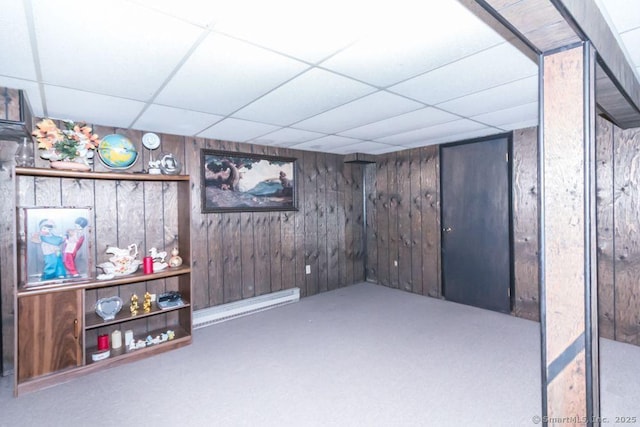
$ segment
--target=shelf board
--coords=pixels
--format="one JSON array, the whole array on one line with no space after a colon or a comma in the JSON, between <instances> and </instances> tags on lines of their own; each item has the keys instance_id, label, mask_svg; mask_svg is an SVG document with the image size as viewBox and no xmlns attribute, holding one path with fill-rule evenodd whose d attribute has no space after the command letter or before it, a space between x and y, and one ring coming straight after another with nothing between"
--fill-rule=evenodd
<instances>
[{"instance_id":1,"label":"shelf board","mask_svg":"<svg viewBox=\"0 0 640 427\"><path fill-rule=\"evenodd\" d=\"M154 352L157 350L170 345L180 343L186 340L190 342L191 340L191 334L179 325L173 325L173 326L151 331L146 334L154 337L166 332L166 331L170 329L174 331L175 335L174 339L135 350L128 351L123 341L121 348L117 349L110 349L112 354L106 359L98 361L93 361L91 358L91 354L98 351L97 346L87 347L85 355L86 366L107 364L110 361L136 356L143 356L149 352ZM142 339L146 337L137 337L137 339Z\"/></svg>"},{"instance_id":2,"label":"shelf board","mask_svg":"<svg viewBox=\"0 0 640 427\"><path fill-rule=\"evenodd\" d=\"M100 280L94 279L82 281L77 281L61 283L55 283L43 285L36 285L29 287L20 288L17 293L17 297L60 291L64 291L82 289L91 289L108 287L139 282L143 282L178 276L190 273L192 269L187 264L176 268L168 268L162 271L156 273L146 274L139 272L124 276L120 276L107 280Z\"/></svg>"},{"instance_id":3,"label":"shelf board","mask_svg":"<svg viewBox=\"0 0 640 427\"><path fill-rule=\"evenodd\" d=\"M190 175L152 175L144 173L101 172L97 172L87 171L89 172L62 170L43 168L15 167L15 171L16 175L27 176L33 176L66 178L89 179L123 180L146 181L189 181Z\"/></svg>"},{"instance_id":4,"label":"shelf board","mask_svg":"<svg viewBox=\"0 0 640 427\"><path fill-rule=\"evenodd\" d=\"M183 309L191 307L187 301L183 305L164 309L157 308L157 304L153 303L154 305L150 312L145 313L141 306L137 315L131 315L128 302L124 300L122 309L116 316L114 319L106 321L93 312L85 313L85 329L88 330L112 325L148 317Z\"/></svg>"}]
</instances>

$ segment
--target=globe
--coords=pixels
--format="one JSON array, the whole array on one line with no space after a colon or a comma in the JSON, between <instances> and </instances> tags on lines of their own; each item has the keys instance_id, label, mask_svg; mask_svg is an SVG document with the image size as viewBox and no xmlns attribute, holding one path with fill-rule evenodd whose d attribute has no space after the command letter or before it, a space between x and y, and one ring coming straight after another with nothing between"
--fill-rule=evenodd
<instances>
[{"instance_id":1,"label":"globe","mask_svg":"<svg viewBox=\"0 0 640 427\"><path fill-rule=\"evenodd\" d=\"M134 165L138 157L138 153L132 142L125 136L117 134L111 134L102 138L97 149L101 161L110 169L126 169Z\"/></svg>"}]
</instances>

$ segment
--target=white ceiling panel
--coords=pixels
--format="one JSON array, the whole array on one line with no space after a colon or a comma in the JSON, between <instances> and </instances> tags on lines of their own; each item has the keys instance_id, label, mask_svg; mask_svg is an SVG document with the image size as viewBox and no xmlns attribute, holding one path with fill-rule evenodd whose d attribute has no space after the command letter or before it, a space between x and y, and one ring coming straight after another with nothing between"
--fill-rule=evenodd
<instances>
[{"instance_id":1,"label":"white ceiling panel","mask_svg":"<svg viewBox=\"0 0 640 427\"><path fill-rule=\"evenodd\" d=\"M627 32L621 35L622 40L626 46L635 46L635 49L628 50L628 58L634 66L639 67L640 65L640 27L632 31Z\"/></svg>"},{"instance_id":2,"label":"white ceiling panel","mask_svg":"<svg viewBox=\"0 0 640 427\"><path fill-rule=\"evenodd\" d=\"M156 101L162 104L215 114L227 115L267 93L308 68L306 64L260 48L217 34L210 34L158 96Z\"/></svg>"},{"instance_id":3,"label":"white ceiling panel","mask_svg":"<svg viewBox=\"0 0 640 427\"><path fill-rule=\"evenodd\" d=\"M537 65L508 43L504 43L498 46L486 50L399 84L391 87L389 90L432 105L527 77L537 75Z\"/></svg>"},{"instance_id":4,"label":"white ceiling panel","mask_svg":"<svg viewBox=\"0 0 640 427\"><path fill-rule=\"evenodd\" d=\"M268 0L182 0L0 0L0 77L0 86L24 89L36 114L141 130L338 153L361 152L373 154L501 132L537 124L537 65L466 9L466 1L366 0ZM640 0L596 0L635 67L640 67Z\"/></svg>"},{"instance_id":5,"label":"white ceiling panel","mask_svg":"<svg viewBox=\"0 0 640 427\"><path fill-rule=\"evenodd\" d=\"M430 145L430 141L444 136L463 133L473 131L489 128L487 126L467 119L461 119L454 121L432 126L412 131L376 139L377 142L395 145L412 146L421 144Z\"/></svg>"},{"instance_id":6,"label":"white ceiling panel","mask_svg":"<svg viewBox=\"0 0 640 427\"><path fill-rule=\"evenodd\" d=\"M319 138L325 135L321 133L313 132L290 128L282 128L250 141L257 144L268 145L274 145L286 147Z\"/></svg>"},{"instance_id":7,"label":"white ceiling panel","mask_svg":"<svg viewBox=\"0 0 640 427\"><path fill-rule=\"evenodd\" d=\"M438 13L403 14L398 20L390 19L371 36L363 39L324 62L322 66L380 87L385 87L436 68L471 54L503 42L502 38L463 6L457 2L441 2L438 7Z\"/></svg>"},{"instance_id":8,"label":"white ceiling panel","mask_svg":"<svg viewBox=\"0 0 640 427\"><path fill-rule=\"evenodd\" d=\"M144 103L137 101L97 94L54 86L45 86L45 96L47 100L48 116L54 118L70 120L123 128L128 128L135 118L144 107ZM103 117L105 110L110 112L108 118Z\"/></svg>"},{"instance_id":9,"label":"white ceiling panel","mask_svg":"<svg viewBox=\"0 0 640 427\"><path fill-rule=\"evenodd\" d=\"M538 103L536 102L529 103L506 109L478 115L471 117L475 120L502 129L518 129L512 126L515 124L527 123L524 127L534 126L538 124Z\"/></svg>"},{"instance_id":10,"label":"white ceiling panel","mask_svg":"<svg viewBox=\"0 0 640 427\"><path fill-rule=\"evenodd\" d=\"M353 100L374 91L373 87L318 68L313 68L271 92L244 108L233 114L234 117L252 120L259 120L278 125L286 126ZM307 101L299 102L300 98Z\"/></svg>"},{"instance_id":11,"label":"white ceiling panel","mask_svg":"<svg viewBox=\"0 0 640 427\"><path fill-rule=\"evenodd\" d=\"M329 133L337 133L345 130L388 118L421 108L422 104L385 92L377 92L319 115L295 124L295 128L313 131Z\"/></svg>"},{"instance_id":12,"label":"white ceiling panel","mask_svg":"<svg viewBox=\"0 0 640 427\"><path fill-rule=\"evenodd\" d=\"M468 140L502 133L502 131L491 128L482 128L474 130L465 132L455 133L449 133L436 137L430 138L426 144L420 142L411 144L407 144L407 147L420 147L426 145L431 145L448 143Z\"/></svg>"},{"instance_id":13,"label":"white ceiling panel","mask_svg":"<svg viewBox=\"0 0 640 427\"><path fill-rule=\"evenodd\" d=\"M15 77L34 80L36 79L36 73L33 61L33 56L23 2L17 1L1 0L0 5L0 40L2 40L2 47L0 50L0 76Z\"/></svg>"},{"instance_id":14,"label":"white ceiling panel","mask_svg":"<svg viewBox=\"0 0 640 427\"><path fill-rule=\"evenodd\" d=\"M80 89L92 92L146 101L154 94L202 33L201 29L169 16L122 0L91 2L80 0L61 0L53 2L45 0L32 0L43 80L50 84Z\"/></svg>"},{"instance_id":15,"label":"white ceiling panel","mask_svg":"<svg viewBox=\"0 0 640 427\"><path fill-rule=\"evenodd\" d=\"M223 119L225 117L210 114L175 108L157 105L151 105L131 127L142 130L151 129L158 132L180 135L191 136L195 135Z\"/></svg>"},{"instance_id":16,"label":"white ceiling panel","mask_svg":"<svg viewBox=\"0 0 640 427\"><path fill-rule=\"evenodd\" d=\"M349 146L362 142L361 140L352 138L338 136L336 135L329 135L321 138L291 146L291 148L300 149L304 149L314 151L333 151L337 149L342 149Z\"/></svg>"},{"instance_id":17,"label":"white ceiling panel","mask_svg":"<svg viewBox=\"0 0 640 427\"><path fill-rule=\"evenodd\" d=\"M271 132L279 128L277 126L261 123L247 121L238 119L229 118L220 122L198 134L199 137L209 138L240 142L245 142Z\"/></svg>"},{"instance_id":18,"label":"white ceiling panel","mask_svg":"<svg viewBox=\"0 0 640 427\"><path fill-rule=\"evenodd\" d=\"M615 32L621 33L640 27L640 1L636 0L596 0L596 3L599 5L600 9L605 11L604 16L610 18L610 23L613 24Z\"/></svg>"},{"instance_id":19,"label":"white ceiling panel","mask_svg":"<svg viewBox=\"0 0 640 427\"><path fill-rule=\"evenodd\" d=\"M493 112L504 109L537 101L538 97L538 75L519 80L479 92L450 101L444 103L438 104L438 108L463 116L473 116L489 112Z\"/></svg>"},{"instance_id":20,"label":"white ceiling panel","mask_svg":"<svg viewBox=\"0 0 640 427\"><path fill-rule=\"evenodd\" d=\"M366 125L344 131L339 134L354 138L367 139L375 139L394 134L406 132L449 121L459 120L459 116L431 107L426 107L421 109L390 118L382 120Z\"/></svg>"},{"instance_id":21,"label":"white ceiling panel","mask_svg":"<svg viewBox=\"0 0 640 427\"><path fill-rule=\"evenodd\" d=\"M395 151L398 151L398 146L384 144L371 141L365 141L360 143L352 144L340 147L334 147L332 150L333 153L347 155L345 154L359 153L378 154L382 154Z\"/></svg>"}]
</instances>

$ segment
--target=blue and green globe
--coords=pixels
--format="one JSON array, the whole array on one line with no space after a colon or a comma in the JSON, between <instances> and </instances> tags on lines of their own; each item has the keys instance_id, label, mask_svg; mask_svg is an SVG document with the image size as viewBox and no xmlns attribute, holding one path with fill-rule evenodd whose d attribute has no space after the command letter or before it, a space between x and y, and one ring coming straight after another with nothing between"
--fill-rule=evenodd
<instances>
[{"instance_id":1,"label":"blue and green globe","mask_svg":"<svg viewBox=\"0 0 640 427\"><path fill-rule=\"evenodd\" d=\"M110 169L126 169L134 165L138 157L138 153L132 142L125 136L117 134L111 134L103 137L97 148L101 161Z\"/></svg>"}]
</instances>

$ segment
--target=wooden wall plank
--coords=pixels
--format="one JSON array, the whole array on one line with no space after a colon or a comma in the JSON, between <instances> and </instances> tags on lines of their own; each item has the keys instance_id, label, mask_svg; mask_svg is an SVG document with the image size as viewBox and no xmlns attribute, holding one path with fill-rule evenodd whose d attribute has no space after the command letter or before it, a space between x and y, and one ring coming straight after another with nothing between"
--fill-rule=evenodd
<instances>
[{"instance_id":1,"label":"wooden wall plank","mask_svg":"<svg viewBox=\"0 0 640 427\"><path fill-rule=\"evenodd\" d=\"M345 164L343 158L336 158L336 167L335 176L337 187L336 214L336 222L338 244L337 265L338 282L339 286L344 286L348 284L346 277L346 235L345 237L347 217L346 216L346 207L347 185L344 176ZM351 195L350 190L348 195Z\"/></svg>"},{"instance_id":2,"label":"wooden wall plank","mask_svg":"<svg viewBox=\"0 0 640 427\"><path fill-rule=\"evenodd\" d=\"M354 238L355 229L354 218L354 199L358 194L354 191L346 191L344 195L344 222L345 226L344 235L345 248L344 253L344 276L347 283L351 283L355 282L354 275L354 260L356 248ZM353 164L344 164L341 176L342 181L345 187L351 189L355 184L353 181Z\"/></svg>"},{"instance_id":3,"label":"wooden wall plank","mask_svg":"<svg viewBox=\"0 0 640 427\"><path fill-rule=\"evenodd\" d=\"M389 210L390 212L388 185L389 184L388 169L394 163L390 162L390 155L385 155L380 158L377 164L376 183L377 181L377 209L376 213L377 237L377 249L378 282L383 285L388 286L391 284L390 277L390 272L389 253L390 249L389 238Z\"/></svg>"},{"instance_id":4,"label":"wooden wall plank","mask_svg":"<svg viewBox=\"0 0 640 427\"><path fill-rule=\"evenodd\" d=\"M318 262L320 249L318 245L318 218L319 200L315 197L317 190L317 183L318 173L316 168L317 162L316 160L317 154L314 152L305 153L303 161L303 177L305 182L304 187L305 188L303 205L304 213L304 243L305 265L310 265L311 274L306 274L305 277L307 295L313 295L318 293L319 285L318 281L319 271Z\"/></svg>"},{"instance_id":5,"label":"wooden wall plank","mask_svg":"<svg viewBox=\"0 0 640 427\"><path fill-rule=\"evenodd\" d=\"M410 158L412 151L406 150L398 153L396 162L397 178L397 209L396 214L398 226L398 253L397 264L399 288L411 292L413 291L412 270L412 262L413 258L411 254L412 250L412 214L411 187L412 182Z\"/></svg>"},{"instance_id":6,"label":"wooden wall plank","mask_svg":"<svg viewBox=\"0 0 640 427\"><path fill-rule=\"evenodd\" d=\"M363 226L363 208L362 185L362 164L351 164L351 178L352 200L351 219L350 223L353 231L352 235L353 255L353 281L357 283L364 280L364 258L363 235L364 231Z\"/></svg>"},{"instance_id":7,"label":"wooden wall plank","mask_svg":"<svg viewBox=\"0 0 640 427\"><path fill-rule=\"evenodd\" d=\"M378 282L378 251L377 210L378 206L377 199L377 169L376 164L367 164L365 167L365 176L367 212L367 225L366 229L367 237L367 262L366 281Z\"/></svg>"},{"instance_id":8,"label":"wooden wall plank","mask_svg":"<svg viewBox=\"0 0 640 427\"><path fill-rule=\"evenodd\" d=\"M616 128L615 132L614 173L615 191L614 195L615 247L615 325L616 339L620 341L640 345L640 287L638 287L638 273L640 269L640 229L638 225L640 221L640 212L638 208L640 204L640 175L639 171L640 159L640 129L634 129L623 131Z\"/></svg>"},{"instance_id":9,"label":"wooden wall plank","mask_svg":"<svg viewBox=\"0 0 640 427\"><path fill-rule=\"evenodd\" d=\"M326 178L327 182L326 203L326 211L325 215L326 221L327 247L328 264L327 269L327 280L328 290L336 289L343 284L340 278L340 268L339 257L341 243L340 240L338 213L339 186L340 166L341 162L337 156L327 156L327 171Z\"/></svg>"},{"instance_id":10,"label":"wooden wall plank","mask_svg":"<svg viewBox=\"0 0 640 427\"><path fill-rule=\"evenodd\" d=\"M513 219L514 261L514 283L515 287L514 310L515 315L532 320L539 321L539 262L538 239L539 228L538 215L538 185L537 158L538 154L537 128L529 128L515 131L513 135L512 184Z\"/></svg>"},{"instance_id":11,"label":"wooden wall plank","mask_svg":"<svg viewBox=\"0 0 640 427\"><path fill-rule=\"evenodd\" d=\"M295 286L299 287L301 297L308 295L305 273L305 267L307 258L305 252L305 206L306 182L304 168L306 154L301 152L296 163L296 179L298 182L297 192L299 211L293 214L295 245L294 243L295 269Z\"/></svg>"},{"instance_id":12,"label":"wooden wall plank","mask_svg":"<svg viewBox=\"0 0 640 427\"><path fill-rule=\"evenodd\" d=\"M254 213L240 213L240 222L241 226L240 230L239 243L241 258L240 264L242 288L241 293L243 299L255 296L256 294L255 285L256 281L255 274L255 268L256 260L254 242L254 235L256 224L254 221Z\"/></svg>"},{"instance_id":13,"label":"wooden wall plank","mask_svg":"<svg viewBox=\"0 0 640 427\"><path fill-rule=\"evenodd\" d=\"M389 153L389 160L387 172L389 180L387 186L389 198L388 201L389 210L388 221L388 239L389 249L388 253L389 273L389 279L390 287L394 288L398 288L400 284L398 263L400 243L399 229L398 226L400 217L399 212L399 204L401 196L398 191L398 180L399 176L398 159L398 153Z\"/></svg>"},{"instance_id":14,"label":"wooden wall plank","mask_svg":"<svg viewBox=\"0 0 640 427\"><path fill-rule=\"evenodd\" d=\"M614 267L615 263L614 214L614 160L613 156L614 142L613 136L615 127L609 122L599 117L596 122L596 184L597 210L596 214L597 226L597 256L599 332L601 337L615 339L615 280Z\"/></svg>"},{"instance_id":15,"label":"wooden wall plank","mask_svg":"<svg viewBox=\"0 0 640 427\"><path fill-rule=\"evenodd\" d=\"M0 168L0 194L4 194L5 202L0 204L0 218L4 219L0 223L0 318L2 341L0 345L2 352L0 362L0 375L6 376L13 371L14 349L14 288L17 276L17 272L14 263L17 249L15 236L17 231L15 217L16 213L13 204L7 201L12 200L17 200L15 177L9 168ZM31 204L26 195L21 201L25 204ZM34 179L30 179L32 186ZM33 198L33 192L30 197Z\"/></svg>"},{"instance_id":16,"label":"wooden wall plank","mask_svg":"<svg viewBox=\"0 0 640 427\"><path fill-rule=\"evenodd\" d=\"M318 269L317 267L318 276L317 278L318 286L317 292L323 292L328 290L328 259L327 216L328 212L327 205L327 178L328 170L327 159L328 155L323 153L316 153L316 169L317 173L316 180L316 203L315 203L317 215L317 252L318 256L317 261Z\"/></svg>"},{"instance_id":17,"label":"wooden wall plank","mask_svg":"<svg viewBox=\"0 0 640 427\"><path fill-rule=\"evenodd\" d=\"M255 212L253 216L255 269L255 295L261 295L271 292L271 265L280 262L279 252L270 246L270 214L265 212ZM270 254L274 254L272 259Z\"/></svg>"},{"instance_id":18,"label":"wooden wall plank","mask_svg":"<svg viewBox=\"0 0 640 427\"><path fill-rule=\"evenodd\" d=\"M423 282L422 247L423 234L422 229L422 204L421 169L422 159L424 151L420 149L413 149L408 152L410 175L410 190L408 196L411 238L410 243L411 269L410 271L412 288L412 292L419 294L424 294Z\"/></svg>"},{"instance_id":19,"label":"wooden wall plank","mask_svg":"<svg viewBox=\"0 0 640 427\"><path fill-rule=\"evenodd\" d=\"M441 235L440 224L440 209L439 188L440 184L439 169L439 148L435 146L428 146L423 148L424 154L421 158L421 165L422 211L422 228L423 238L422 242L423 292L427 295L434 297L441 297L442 293L440 269L440 239Z\"/></svg>"}]
</instances>

